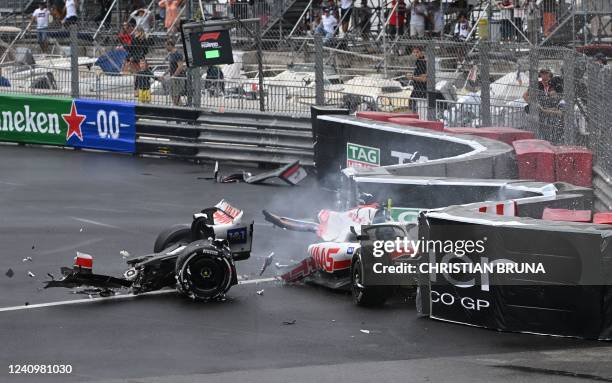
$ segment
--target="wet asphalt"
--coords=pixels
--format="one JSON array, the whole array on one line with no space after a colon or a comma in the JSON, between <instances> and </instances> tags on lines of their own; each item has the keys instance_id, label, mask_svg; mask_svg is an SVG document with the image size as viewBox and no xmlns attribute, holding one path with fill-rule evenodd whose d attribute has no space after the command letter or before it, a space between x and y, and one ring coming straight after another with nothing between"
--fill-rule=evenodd
<instances>
[{"instance_id":1,"label":"wet asphalt","mask_svg":"<svg viewBox=\"0 0 612 383\"><path fill-rule=\"evenodd\" d=\"M312 234L281 231L263 221L262 208L300 218L313 217L321 207L334 207L334 193L319 188L311 176L296 188L283 185L216 184L203 178L209 176L213 166L161 159L63 149L0 145L0 378L0 382L307 382L317 381L352 382L448 382L612 381L611 353L607 343L522 334L502 333L416 317L413 301L398 296L382 308L365 309L354 306L349 295L310 285L283 285L277 282L252 283L233 287L224 303L194 303L171 292L127 299L92 300L64 289L41 290L47 273L58 273L60 266L69 266L77 250L94 255L94 271L119 276L125 268L120 251L138 254L151 252L157 233L168 225L190 222L191 214L225 199L255 219L255 241L251 258L236 265L243 281L274 277L274 267L259 277L259 269L267 253L275 251L275 262L285 263L303 258L308 244L317 240ZM8 374L10 364L71 364L73 372L67 375ZM38 307L34 305L84 298L83 303ZM235 166L221 166L221 173L239 169ZM11 278L5 275L9 268L15 273Z\"/></svg>"}]
</instances>

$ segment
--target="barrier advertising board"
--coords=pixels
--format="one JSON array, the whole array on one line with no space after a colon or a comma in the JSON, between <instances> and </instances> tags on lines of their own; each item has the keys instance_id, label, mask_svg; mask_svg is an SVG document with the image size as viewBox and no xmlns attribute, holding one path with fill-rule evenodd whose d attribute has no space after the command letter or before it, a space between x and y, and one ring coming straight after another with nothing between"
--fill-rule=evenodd
<instances>
[{"instance_id":1,"label":"barrier advertising board","mask_svg":"<svg viewBox=\"0 0 612 383\"><path fill-rule=\"evenodd\" d=\"M134 104L128 103L87 100L76 100L36 96L0 95L0 141L67 146L125 152L135 152L135 119Z\"/></svg>"}]
</instances>

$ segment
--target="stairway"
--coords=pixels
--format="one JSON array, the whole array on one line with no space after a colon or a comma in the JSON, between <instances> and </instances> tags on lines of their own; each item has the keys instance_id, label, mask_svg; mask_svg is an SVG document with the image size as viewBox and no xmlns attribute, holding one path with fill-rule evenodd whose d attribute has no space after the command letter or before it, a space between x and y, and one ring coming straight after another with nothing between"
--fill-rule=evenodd
<instances>
[{"instance_id":1,"label":"stairway","mask_svg":"<svg viewBox=\"0 0 612 383\"><path fill-rule=\"evenodd\" d=\"M597 15L586 12L571 12L564 17L563 17L550 35L542 41L541 45L545 46L558 45L564 46L572 43L576 33L585 27Z\"/></svg>"},{"instance_id":2,"label":"stairway","mask_svg":"<svg viewBox=\"0 0 612 383\"><path fill-rule=\"evenodd\" d=\"M299 21L300 23L300 18L309 3L309 0L288 0L280 15L272 19L265 27L262 33L263 39L277 39L288 36Z\"/></svg>"}]
</instances>

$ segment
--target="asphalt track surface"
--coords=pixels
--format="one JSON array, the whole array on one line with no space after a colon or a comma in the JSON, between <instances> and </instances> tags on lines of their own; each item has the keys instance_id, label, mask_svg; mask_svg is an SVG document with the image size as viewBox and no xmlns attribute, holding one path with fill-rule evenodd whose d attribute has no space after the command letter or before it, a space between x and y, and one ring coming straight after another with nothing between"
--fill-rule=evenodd
<instances>
[{"instance_id":1,"label":"asphalt track surface","mask_svg":"<svg viewBox=\"0 0 612 383\"><path fill-rule=\"evenodd\" d=\"M439 382L612 381L611 349L608 343L522 334L503 333L419 318L415 316L414 303L398 297L381 309L364 309L353 306L350 296L309 285L283 285L276 282L250 283L231 288L226 302L206 304L195 303L171 293L125 299L91 300L63 289L40 290L47 271L57 274L60 266L69 265L77 250L95 255L94 270L119 276L124 269L120 250L135 254L151 252L156 234L167 225L190 221L191 214L224 198L256 219L252 259L238 263L239 274L247 281L274 276L274 267L259 278L258 272L264 257L273 250L279 263L303 258L307 244L316 240L312 235L278 230L263 221L260 211L265 208L298 217L313 216L319 208L333 206L334 194L318 189L311 177L299 187L276 185L217 184L197 178L209 175L210 166L115 154L1 145L0 158L0 382L328 382ZM8 365L23 364L72 364L71 375L9 375ZM85 298L85 303L35 306L39 304ZM4 275L10 267L15 273L11 279ZM282 323L295 320L293 326Z\"/></svg>"}]
</instances>

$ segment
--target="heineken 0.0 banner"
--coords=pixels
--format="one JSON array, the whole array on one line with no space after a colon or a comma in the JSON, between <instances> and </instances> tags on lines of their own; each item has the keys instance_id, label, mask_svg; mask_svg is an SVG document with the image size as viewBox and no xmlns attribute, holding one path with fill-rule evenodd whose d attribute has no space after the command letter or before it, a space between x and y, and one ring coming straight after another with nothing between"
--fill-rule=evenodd
<instances>
[{"instance_id":1,"label":"heineken 0.0 banner","mask_svg":"<svg viewBox=\"0 0 612 383\"><path fill-rule=\"evenodd\" d=\"M135 152L135 111L134 104L126 103L86 100L75 100L58 98L27 96L0 95L0 140L25 143L57 145L125 152Z\"/></svg>"}]
</instances>

